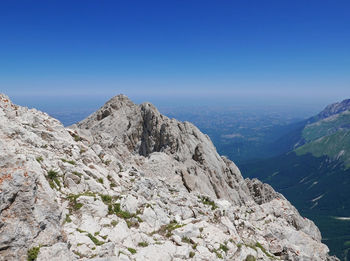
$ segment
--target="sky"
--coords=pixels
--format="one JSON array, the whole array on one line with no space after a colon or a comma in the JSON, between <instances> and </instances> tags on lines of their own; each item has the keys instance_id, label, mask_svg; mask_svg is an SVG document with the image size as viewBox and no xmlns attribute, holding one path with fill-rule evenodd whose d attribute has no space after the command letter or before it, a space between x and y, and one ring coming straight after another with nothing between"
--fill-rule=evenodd
<instances>
[{"instance_id":1,"label":"sky","mask_svg":"<svg viewBox=\"0 0 350 261\"><path fill-rule=\"evenodd\" d=\"M20 1L0 1L0 91L22 104L56 106L64 103L79 106L86 104L100 103L119 93L125 94L138 102L147 100L156 103L222 103L264 103L326 104L350 97L350 1L335 0L275 0L244 0L230 1L226 0L126 1L88 0L78 1Z\"/></svg>"}]
</instances>

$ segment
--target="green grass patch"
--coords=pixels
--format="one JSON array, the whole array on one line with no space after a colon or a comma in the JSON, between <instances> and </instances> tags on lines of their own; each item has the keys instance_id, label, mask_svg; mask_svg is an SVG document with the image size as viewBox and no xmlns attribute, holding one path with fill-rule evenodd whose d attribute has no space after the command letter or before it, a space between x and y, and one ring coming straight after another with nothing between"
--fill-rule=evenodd
<instances>
[{"instance_id":1,"label":"green grass patch","mask_svg":"<svg viewBox=\"0 0 350 261\"><path fill-rule=\"evenodd\" d=\"M101 200L106 204L110 204L112 201L112 197L109 195L100 194Z\"/></svg>"},{"instance_id":2,"label":"green grass patch","mask_svg":"<svg viewBox=\"0 0 350 261\"><path fill-rule=\"evenodd\" d=\"M61 185L61 184L57 177L53 179L53 180L60 189Z\"/></svg>"},{"instance_id":3,"label":"green grass patch","mask_svg":"<svg viewBox=\"0 0 350 261\"><path fill-rule=\"evenodd\" d=\"M129 219L133 217L134 215L126 211L123 211L121 208L120 203L115 203L113 206L113 213L117 215L119 217L125 219Z\"/></svg>"},{"instance_id":4,"label":"green grass patch","mask_svg":"<svg viewBox=\"0 0 350 261\"><path fill-rule=\"evenodd\" d=\"M73 134L73 137L76 142L82 141L82 138L78 135L77 134Z\"/></svg>"},{"instance_id":5,"label":"green grass patch","mask_svg":"<svg viewBox=\"0 0 350 261\"><path fill-rule=\"evenodd\" d=\"M66 214L65 221L65 223L71 223L72 221L72 219L71 219L69 214Z\"/></svg>"},{"instance_id":6,"label":"green grass patch","mask_svg":"<svg viewBox=\"0 0 350 261\"><path fill-rule=\"evenodd\" d=\"M73 250L72 252L76 255L80 257L78 258L82 258L85 256L83 254L77 251Z\"/></svg>"},{"instance_id":7,"label":"green grass patch","mask_svg":"<svg viewBox=\"0 0 350 261\"><path fill-rule=\"evenodd\" d=\"M32 261L36 260L38 255L40 251L40 246L36 246L38 247L33 247L29 249L28 248L27 255L27 259L28 261Z\"/></svg>"},{"instance_id":8,"label":"green grass patch","mask_svg":"<svg viewBox=\"0 0 350 261\"><path fill-rule=\"evenodd\" d=\"M79 197L84 196L96 197L96 194L93 192L88 191L83 193L77 194L71 194L67 196L67 199L71 201L76 201Z\"/></svg>"},{"instance_id":9,"label":"green grass patch","mask_svg":"<svg viewBox=\"0 0 350 261\"><path fill-rule=\"evenodd\" d=\"M58 172L57 172L53 170L49 170L47 173L48 178L53 180L53 179L58 177Z\"/></svg>"},{"instance_id":10,"label":"green grass patch","mask_svg":"<svg viewBox=\"0 0 350 261\"><path fill-rule=\"evenodd\" d=\"M78 176L78 177L82 177L84 175L82 173L75 171L73 171L72 174Z\"/></svg>"},{"instance_id":11,"label":"green grass patch","mask_svg":"<svg viewBox=\"0 0 350 261\"><path fill-rule=\"evenodd\" d=\"M256 261L256 258L252 255L248 255L245 259L245 261Z\"/></svg>"},{"instance_id":12,"label":"green grass patch","mask_svg":"<svg viewBox=\"0 0 350 261\"><path fill-rule=\"evenodd\" d=\"M60 160L65 163L68 163L72 165L76 165L76 162L73 160L67 160L63 158Z\"/></svg>"},{"instance_id":13,"label":"green grass patch","mask_svg":"<svg viewBox=\"0 0 350 261\"><path fill-rule=\"evenodd\" d=\"M48 181L50 186L52 189L56 188L56 187L53 181L51 180Z\"/></svg>"},{"instance_id":14,"label":"green grass patch","mask_svg":"<svg viewBox=\"0 0 350 261\"><path fill-rule=\"evenodd\" d=\"M87 232L78 228L76 230L81 233L85 233Z\"/></svg>"},{"instance_id":15,"label":"green grass patch","mask_svg":"<svg viewBox=\"0 0 350 261\"><path fill-rule=\"evenodd\" d=\"M132 248L127 248L130 253L132 254L136 254L137 253L136 249Z\"/></svg>"},{"instance_id":16,"label":"green grass patch","mask_svg":"<svg viewBox=\"0 0 350 261\"><path fill-rule=\"evenodd\" d=\"M102 160L103 163L107 166L109 166L111 162L111 160Z\"/></svg>"},{"instance_id":17,"label":"green grass patch","mask_svg":"<svg viewBox=\"0 0 350 261\"><path fill-rule=\"evenodd\" d=\"M181 241L188 244L191 244L193 242L187 237L183 237Z\"/></svg>"},{"instance_id":18,"label":"green grass patch","mask_svg":"<svg viewBox=\"0 0 350 261\"><path fill-rule=\"evenodd\" d=\"M269 253L267 251L259 242L256 242L255 246L258 248L262 249L261 250L267 257L272 258L276 258Z\"/></svg>"},{"instance_id":19,"label":"green grass patch","mask_svg":"<svg viewBox=\"0 0 350 261\"><path fill-rule=\"evenodd\" d=\"M120 203L117 203L113 204L109 204L108 207L108 214L114 214L121 218L123 218L126 222L129 228L132 227L139 227L139 223L142 222L143 222L141 218L136 215L138 214L131 213L127 211L123 211L121 208Z\"/></svg>"},{"instance_id":20,"label":"green grass patch","mask_svg":"<svg viewBox=\"0 0 350 261\"><path fill-rule=\"evenodd\" d=\"M68 199L70 203L69 202L70 211L73 210L77 211L78 210L84 205L82 203L78 203L77 200L80 196L88 196L95 197L96 195L95 193L91 192L83 192L85 193L76 194L72 194L68 195L66 199Z\"/></svg>"},{"instance_id":21,"label":"green grass patch","mask_svg":"<svg viewBox=\"0 0 350 261\"><path fill-rule=\"evenodd\" d=\"M75 209L73 210L78 210L84 205L81 203L76 203L73 208Z\"/></svg>"},{"instance_id":22,"label":"green grass patch","mask_svg":"<svg viewBox=\"0 0 350 261\"><path fill-rule=\"evenodd\" d=\"M47 177L49 184L52 189L56 188L56 184L58 188L61 188L61 185L59 180L58 179L58 172L53 170L49 170L47 173Z\"/></svg>"},{"instance_id":23,"label":"green grass patch","mask_svg":"<svg viewBox=\"0 0 350 261\"><path fill-rule=\"evenodd\" d=\"M166 237L168 237L168 238L172 236L172 231L178 228L180 228L184 226L185 225L178 224L175 220L170 223L166 225L161 226L159 230L152 233L152 235L156 233L157 233Z\"/></svg>"},{"instance_id":24,"label":"green grass patch","mask_svg":"<svg viewBox=\"0 0 350 261\"><path fill-rule=\"evenodd\" d=\"M95 245L99 246L104 244L106 242L100 241L90 233L87 234L87 235Z\"/></svg>"},{"instance_id":25,"label":"green grass patch","mask_svg":"<svg viewBox=\"0 0 350 261\"><path fill-rule=\"evenodd\" d=\"M139 242L138 245L140 247L147 247L149 244L146 242Z\"/></svg>"},{"instance_id":26,"label":"green grass patch","mask_svg":"<svg viewBox=\"0 0 350 261\"><path fill-rule=\"evenodd\" d=\"M227 252L229 249L226 244L220 244L220 248L218 249L220 249L226 253L227 253Z\"/></svg>"},{"instance_id":27,"label":"green grass patch","mask_svg":"<svg viewBox=\"0 0 350 261\"><path fill-rule=\"evenodd\" d=\"M216 254L217 258L222 259L223 259L223 257L221 253L219 253L217 249L214 249L213 252L214 253Z\"/></svg>"},{"instance_id":28,"label":"green grass patch","mask_svg":"<svg viewBox=\"0 0 350 261\"><path fill-rule=\"evenodd\" d=\"M215 203L214 201L210 200L210 198L205 196L201 196L203 197L199 197L202 203L205 205L211 206L211 209L214 210L218 208L218 207Z\"/></svg>"}]
</instances>

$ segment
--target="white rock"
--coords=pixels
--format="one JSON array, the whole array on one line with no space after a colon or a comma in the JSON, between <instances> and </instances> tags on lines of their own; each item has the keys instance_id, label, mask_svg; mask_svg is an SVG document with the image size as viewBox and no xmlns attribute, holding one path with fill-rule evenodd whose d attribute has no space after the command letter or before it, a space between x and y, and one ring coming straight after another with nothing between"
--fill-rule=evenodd
<instances>
[{"instance_id":1,"label":"white rock","mask_svg":"<svg viewBox=\"0 0 350 261\"><path fill-rule=\"evenodd\" d=\"M79 228L84 231L88 231L89 233L94 234L95 232L99 232L101 229L99 223L94 217L87 214L83 213L81 219Z\"/></svg>"},{"instance_id":2,"label":"white rock","mask_svg":"<svg viewBox=\"0 0 350 261\"><path fill-rule=\"evenodd\" d=\"M50 247L41 247L37 259L39 261L45 261L49 260L56 261L60 261L65 260L69 261L71 260L75 260L75 259L69 250L66 244L64 243L57 243Z\"/></svg>"},{"instance_id":3,"label":"white rock","mask_svg":"<svg viewBox=\"0 0 350 261\"><path fill-rule=\"evenodd\" d=\"M122 202L121 207L122 205L122 208L131 213L136 213L138 209L138 201L134 196L130 195L128 195Z\"/></svg>"},{"instance_id":4,"label":"white rock","mask_svg":"<svg viewBox=\"0 0 350 261\"><path fill-rule=\"evenodd\" d=\"M201 234L200 233L198 225L190 223L180 228L174 230L173 232L176 236L177 235L182 238L186 237L187 238L197 237Z\"/></svg>"},{"instance_id":5,"label":"white rock","mask_svg":"<svg viewBox=\"0 0 350 261\"><path fill-rule=\"evenodd\" d=\"M82 212L85 214L90 214L91 216L98 217L103 217L107 216L108 212L108 208L101 200L97 200L93 197L87 196L82 196L77 199L78 202L83 204L81 211Z\"/></svg>"},{"instance_id":6,"label":"white rock","mask_svg":"<svg viewBox=\"0 0 350 261\"><path fill-rule=\"evenodd\" d=\"M226 260L245 260L249 254L261 260L270 259L259 249L255 250L247 245L261 244L266 250L280 255L281 260L338 260L328 256L328 249L321 241L320 232L312 222L301 217L296 209L280 194L275 192L271 187L256 180L243 179L237 166L227 158L219 156L209 138L188 122L182 123L161 115L155 107L148 103L137 105L124 96L114 97L95 113L76 125L66 128L61 123L44 113L15 105L4 95L0 94L0 219L7 221L0 225L0 255L3 260L25 260L29 248L42 245L38 260L75 260L80 252L87 258L94 256L95 261L130 260L182 260L188 258L190 251L196 252L192 260L219 260L214 251L221 253ZM140 220L133 218L118 210L118 203L123 211L133 213L141 211ZM112 195L112 202L102 203L99 194ZM97 198L79 195L84 192L94 192ZM221 245L227 245L228 250L226 254L220 249ZM136 249L135 255L128 251L127 247ZM75 164L61 161L63 159L74 160ZM81 177L74 175L73 170L82 173ZM214 211L211 201L219 208ZM141 246L141 241L149 244Z\"/></svg>"},{"instance_id":7,"label":"white rock","mask_svg":"<svg viewBox=\"0 0 350 261\"><path fill-rule=\"evenodd\" d=\"M108 238L113 242L122 242L128 237L129 237L131 232L126 223L124 220L120 220L118 224L113 228L110 231L109 229Z\"/></svg>"}]
</instances>

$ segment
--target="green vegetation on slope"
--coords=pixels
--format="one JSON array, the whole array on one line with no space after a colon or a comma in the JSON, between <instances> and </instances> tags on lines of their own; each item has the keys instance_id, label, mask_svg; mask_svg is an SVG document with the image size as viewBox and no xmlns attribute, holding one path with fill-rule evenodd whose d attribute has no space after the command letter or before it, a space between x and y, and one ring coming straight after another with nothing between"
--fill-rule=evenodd
<instances>
[{"instance_id":1,"label":"green vegetation on slope","mask_svg":"<svg viewBox=\"0 0 350 261\"><path fill-rule=\"evenodd\" d=\"M322 233L322 242L326 244L331 249L332 253L337 255L341 260L348 261L350 260L350 245L348 244L350 241L350 220L339 220L332 216L324 216L314 215L311 213L305 213L306 217L314 221L319 228Z\"/></svg>"},{"instance_id":2,"label":"green vegetation on slope","mask_svg":"<svg viewBox=\"0 0 350 261\"><path fill-rule=\"evenodd\" d=\"M302 137L308 142L313 141L325 136L331 135L340 130L349 130L350 128L350 111L346 111L338 115L333 116L314 123L307 125L304 129L302 133Z\"/></svg>"},{"instance_id":3,"label":"green vegetation on slope","mask_svg":"<svg viewBox=\"0 0 350 261\"><path fill-rule=\"evenodd\" d=\"M272 185L274 189L281 193L294 205L295 205L301 214L313 220L319 228L322 234L325 243L329 246L331 253L336 255L341 258L350 253L350 248L345 244L349 240L350 230L350 221L342 221L334 219L334 217L350 217L350 169L345 169L342 161L330 160L327 156L315 157L311 154L297 155L293 152L272 158L238 165L244 176L251 177L256 177L263 181Z\"/></svg>"},{"instance_id":4,"label":"green vegetation on slope","mask_svg":"<svg viewBox=\"0 0 350 261\"><path fill-rule=\"evenodd\" d=\"M269 159L265 159L239 164L240 169L245 176L258 178L271 185L295 205L302 215L314 221L321 231L323 238L323 242L327 244L332 254L336 255L343 260L350 260L350 219L339 219L335 217L350 217L350 110L335 114L331 109L322 114L326 116L333 115L327 118L316 116L300 123L299 128L292 131L288 134L277 140L275 148L278 152L280 147L285 149L284 154Z\"/></svg>"},{"instance_id":5,"label":"green vegetation on slope","mask_svg":"<svg viewBox=\"0 0 350 261\"><path fill-rule=\"evenodd\" d=\"M295 151L297 155L304 155L310 153L316 157L327 156L334 160L340 160L344 162L345 168L350 168L350 131L341 130L331 135L326 136L306 144L296 149Z\"/></svg>"}]
</instances>

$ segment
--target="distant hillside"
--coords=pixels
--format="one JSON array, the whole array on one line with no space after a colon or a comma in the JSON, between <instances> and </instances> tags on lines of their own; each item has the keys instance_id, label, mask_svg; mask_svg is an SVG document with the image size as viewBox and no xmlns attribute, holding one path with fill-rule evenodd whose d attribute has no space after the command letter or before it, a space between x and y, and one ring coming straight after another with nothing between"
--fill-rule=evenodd
<instances>
[{"instance_id":1,"label":"distant hillside","mask_svg":"<svg viewBox=\"0 0 350 261\"><path fill-rule=\"evenodd\" d=\"M312 119L315 120L315 121L327 118L333 115L334 115L350 110L350 99L346 99L341 102L336 103L329 105L321 112Z\"/></svg>"},{"instance_id":2,"label":"distant hillside","mask_svg":"<svg viewBox=\"0 0 350 261\"><path fill-rule=\"evenodd\" d=\"M350 100L345 100L341 102L329 105L322 112L307 120L290 126L291 131L276 141L271 146L282 152L280 156L239 164L243 174L249 177L256 177L270 184L278 191L282 193L306 216L313 219L320 228L332 252L345 260L350 260L350 221L346 219L336 219L336 217L350 217Z\"/></svg>"}]
</instances>

